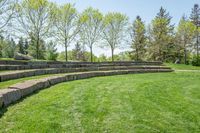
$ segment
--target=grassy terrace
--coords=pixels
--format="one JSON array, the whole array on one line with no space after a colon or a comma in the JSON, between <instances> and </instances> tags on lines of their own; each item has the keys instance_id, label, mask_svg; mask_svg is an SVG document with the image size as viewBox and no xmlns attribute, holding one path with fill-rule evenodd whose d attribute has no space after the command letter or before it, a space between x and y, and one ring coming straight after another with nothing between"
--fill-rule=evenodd
<instances>
[{"instance_id":1,"label":"grassy terrace","mask_svg":"<svg viewBox=\"0 0 200 133\"><path fill-rule=\"evenodd\" d=\"M165 65L170 67L176 70L200 70L200 67L190 65L180 64L179 64L165 63Z\"/></svg>"},{"instance_id":2,"label":"grassy terrace","mask_svg":"<svg viewBox=\"0 0 200 133\"><path fill-rule=\"evenodd\" d=\"M51 76L58 76L63 74L46 74L48 75L44 75L29 77L23 78L11 80L2 82L0 82L0 89L4 89L10 86L20 82L27 81L25 80L39 79Z\"/></svg>"},{"instance_id":3,"label":"grassy terrace","mask_svg":"<svg viewBox=\"0 0 200 133\"><path fill-rule=\"evenodd\" d=\"M177 73L140 74L105 77L101 77L64 83L54 86L49 89L43 90L38 93L27 98L20 102L1 111L0 126L0 132L83 132L130 132L134 131L139 132L196 132L200 130L200 90L199 84L200 80L200 73L188 72L179 72Z\"/></svg>"}]
</instances>

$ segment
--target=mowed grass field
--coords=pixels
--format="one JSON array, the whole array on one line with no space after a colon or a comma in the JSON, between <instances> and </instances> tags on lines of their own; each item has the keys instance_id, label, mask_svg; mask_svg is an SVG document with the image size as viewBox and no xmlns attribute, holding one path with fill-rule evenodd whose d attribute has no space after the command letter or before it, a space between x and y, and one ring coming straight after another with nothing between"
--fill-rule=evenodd
<instances>
[{"instance_id":1,"label":"mowed grass field","mask_svg":"<svg viewBox=\"0 0 200 133\"><path fill-rule=\"evenodd\" d=\"M179 132L183 133L196 132L200 132L200 72L175 72L171 73L136 74L129 75L125 75L94 78L63 83L41 91L5 109L1 110L0 123L0 132L46 132L50 133L59 132L75 132L96 133L108 132L114 133L149 132Z\"/></svg>"}]
</instances>

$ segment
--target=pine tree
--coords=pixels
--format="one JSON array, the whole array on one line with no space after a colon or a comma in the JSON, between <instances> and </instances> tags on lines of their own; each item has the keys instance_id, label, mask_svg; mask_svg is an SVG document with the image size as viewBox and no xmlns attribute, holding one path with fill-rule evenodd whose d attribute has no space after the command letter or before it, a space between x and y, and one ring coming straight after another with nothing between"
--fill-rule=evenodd
<instances>
[{"instance_id":1,"label":"pine tree","mask_svg":"<svg viewBox=\"0 0 200 133\"><path fill-rule=\"evenodd\" d=\"M28 53L28 51L29 43L27 39L25 39L24 46L24 54L27 55Z\"/></svg>"},{"instance_id":2,"label":"pine tree","mask_svg":"<svg viewBox=\"0 0 200 133\"><path fill-rule=\"evenodd\" d=\"M24 45L24 41L22 37L21 37L19 41L18 40L17 48L18 50L16 51L22 54L25 54Z\"/></svg>"},{"instance_id":3,"label":"pine tree","mask_svg":"<svg viewBox=\"0 0 200 133\"><path fill-rule=\"evenodd\" d=\"M29 45L28 50L28 54L36 59L45 59L45 54L46 50L45 43L43 40L40 40L38 44L38 41L37 43L33 36L32 35ZM39 47L38 45L39 44Z\"/></svg>"},{"instance_id":4,"label":"pine tree","mask_svg":"<svg viewBox=\"0 0 200 133\"><path fill-rule=\"evenodd\" d=\"M45 59L46 58L48 60L56 60L58 56L56 45L57 44L54 44L51 40L51 42L47 44L46 53Z\"/></svg>"},{"instance_id":5,"label":"pine tree","mask_svg":"<svg viewBox=\"0 0 200 133\"><path fill-rule=\"evenodd\" d=\"M200 20L200 8L198 4L195 4L193 8L192 7L192 12L190 16L191 21L196 25L196 54L198 58L199 56L199 34Z\"/></svg>"},{"instance_id":6,"label":"pine tree","mask_svg":"<svg viewBox=\"0 0 200 133\"><path fill-rule=\"evenodd\" d=\"M9 39L9 36L8 39L4 40L3 43L2 57L7 58L13 58L14 56L14 55L16 48L16 44L13 38Z\"/></svg>"},{"instance_id":7,"label":"pine tree","mask_svg":"<svg viewBox=\"0 0 200 133\"><path fill-rule=\"evenodd\" d=\"M75 45L75 47L72 51L72 55L74 60L80 61L84 61L85 60L84 49L82 45L81 47L81 44L77 42Z\"/></svg>"},{"instance_id":8,"label":"pine tree","mask_svg":"<svg viewBox=\"0 0 200 133\"><path fill-rule=\"evenodd\" d=\"M131 33L130 33L132 41L131 48L133 49L135 60L136 58L136 61L142 60L144 56L145 52L146 41L146 37L145 33L146 35L145 25L141 18L139 17L141 16L137 16L136 19L132 25L130 29Z\"/></svg>"},{"instance_id":9,"label":"pine tree","mask_svg":"<svg viewBox=\"0 0 200 133\"><path fill-rule=\"evenodd\" d=\"M172 45L174 30L174 25L171 25L171 18L172 18L166 10L161 7L159 12L156 17L152 22L151 27L149 32L150 32L149 40L151 45L149 47L149 53L152 58L154 58L154 60L165 61L170 54L169 51L170 53L169 45Z\"/></svg>"}]
</instances>

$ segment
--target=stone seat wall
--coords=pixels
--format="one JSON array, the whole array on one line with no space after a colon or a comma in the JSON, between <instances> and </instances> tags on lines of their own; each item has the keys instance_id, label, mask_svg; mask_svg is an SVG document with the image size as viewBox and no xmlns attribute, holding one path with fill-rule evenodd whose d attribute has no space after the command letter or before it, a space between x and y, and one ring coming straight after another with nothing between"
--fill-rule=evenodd
<instances>
[{"instance_id":1,"label":"stone seat wall","mask_svg":"<svg viewBox=\"0 0 200 133\"><path fill-rule=\"evenodd\" d=\"M111 66L101 67L97 67L91 66L93 67L88 67L70 68L63 68L39 69L24 70L16 71L12 71L4 72L0 73L0 82L7 81L9 80L22 78L27 77L42 75L49 74L56 74L63 73L78 72L95 71L101 71L118 70L125 70L142 69L144 70L149 69L167 69L171 70L171 68L170 67L162 66Z\"/></svg>"}]
</instances>

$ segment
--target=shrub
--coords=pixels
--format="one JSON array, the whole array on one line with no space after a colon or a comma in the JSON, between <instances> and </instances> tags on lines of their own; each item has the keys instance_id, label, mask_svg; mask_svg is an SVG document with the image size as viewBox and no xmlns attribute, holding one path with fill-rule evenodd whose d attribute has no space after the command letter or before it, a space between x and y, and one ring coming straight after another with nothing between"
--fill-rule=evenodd
<instances>
[{"instance_id":1,"label":"shrub","mask_svg":"<svg viewBox=\"0 0 200 133\"><path fill-rule=\"evenodd\" d=\"M192 65L195 66L200 66L200 57L195 56L194 58L193 56Z\"/></svg>"}]
</instances>

